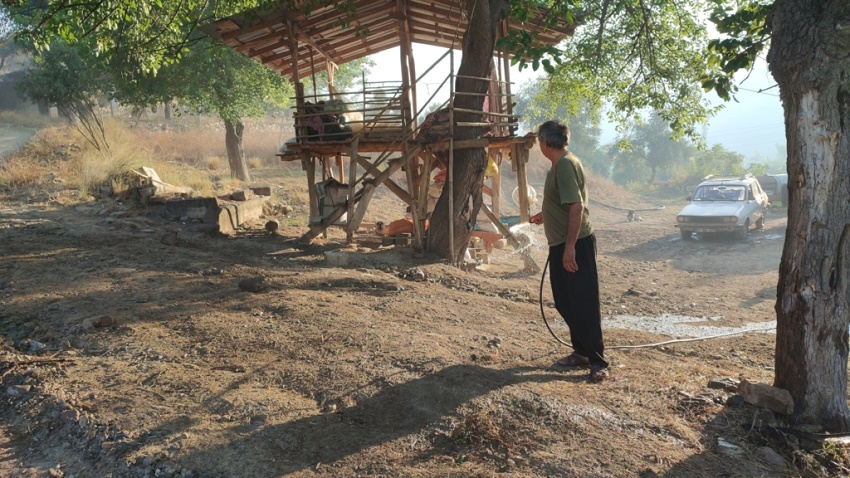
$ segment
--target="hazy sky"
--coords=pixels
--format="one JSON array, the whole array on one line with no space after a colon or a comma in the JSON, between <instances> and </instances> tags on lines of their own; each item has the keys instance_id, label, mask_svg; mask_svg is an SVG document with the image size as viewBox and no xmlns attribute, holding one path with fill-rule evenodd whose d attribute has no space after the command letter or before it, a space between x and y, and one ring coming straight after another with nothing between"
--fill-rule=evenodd
<instances>
[{"instance_id":1,"label":"hazy sky","mask_svg":"<svg viewBox=\"0 0 850 478\"><path fill-rule=\"evenodd\" d=\"M775 84L763 60L748 77L741 76L737 101L724 102L711 92L705 97L714 104L725 104L724 109L710 121L702 131L709 145L722 144L725 148L744 154L746 163L756 159L763 161L778 159L777 145L784 145L783 112ZM397 47L371 56L377 65L373 70L369 81L400 80L399 53ZM450 59L446 58L428 75L420 81L417 93L419 108L426 104L429 97L440 88L440 83L447 77ZM445 53L445 49L419 44L413 44L417 75L421 75ZM523 83L539 76L543 71L533 72L529 67L520 72L514 67L511 74L512 90L515 94ZM605 142L613 139L613 128L603 126ZM448 86L444 85L436 96L442 100L448 97ZM459 64L461 55L458 50L454 55L455 70Z\"/></svg>"}]
</instances>

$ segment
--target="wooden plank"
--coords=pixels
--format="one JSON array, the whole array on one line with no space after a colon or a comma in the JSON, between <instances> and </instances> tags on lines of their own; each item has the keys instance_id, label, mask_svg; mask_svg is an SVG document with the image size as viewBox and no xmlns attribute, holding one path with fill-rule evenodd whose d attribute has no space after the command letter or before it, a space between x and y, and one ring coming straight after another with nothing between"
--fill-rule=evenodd
<instances>
[{"instance_id":1,"label":"wooden plank","mask_svg":"<svg viewBox=\"0 0 850 478\"><path fill-rule=\"evenodd\" d=\"M490 111L486 111L484 112L476 110L469 109L455 108L455 112L476 113L482 114L482 116L488 116L510 118L517 118L517 115L511 114L502 113L498 113Z\"/></svg>"},{"instance_id":2,"label":"wooden plank","mask_svg":"<svg viewBox=\"0 0 850 478\"><path fill-rule=\"evenodd\" d=\"M514 144L512 152L512 160L516 162L516 166L518 186L518 193L520 209L520 222L527 222L530 216L528 194L528 184L526 170L527 150L519 144Z\"/></svg>"},{"instance_id":3,"label":"wooden plank","mask_svg":"<svg viewBox=\"0 0 850 478\"><path fill-rule=\"evenodd\" d=\"M518 126L518 122L500 122L496 123L490 122L456 122L457 126L466 127L476 127L499 126ZM484 114L489 114L488 112Z\"/></svg>"},{"instance_id":4,"label":"wooden plank","mask_svg":"<svg viewBox=\"0 0 850 478\"><path fill-rule=\"evenodd\" d=\"M311 219L318 216L318 198L315 186L315 162L313 158L302 153L302 165L306 173L307 179L309 203L309 219Z\"/></svg>"},{"instance_id":5,"label":"wooden plank","mask_svg":"<svg viewBox=\"0 0 850 478\"><path fill-rule=\"evenodd\" d=\"M267 45L255 50L253 49L248 49L242 53L250 58L260 57L265 54L286 46L290 43L288 38L284 38L280 40L282 41L275 42L269 45Z\"/></svg>"},{"instance_id":6,"label":"wooden plank","mask_svg":"<svg viewBox=\"0 0 850 478\"><path fill-rule=\"evenodd\" d=\"M389 178L384 181L384 184L403 201L409 205L413 204L413 200L409 194L400 186ZM361 166L374 177L376 177L380 174L380 170L375 167L365 158L363 156L357 155L357 163Z\"/></svg>"},{"instance_id":7,"label":"wooden plank","mask_svg":"<svg viewBox=\"0 0 850 478\"><path fill-rule=\"evenodd\" d=\"M309 242L323 232L340 218L347 211L348 203L357 203L365 192L362 187L361 190L348 200L346 204L343 204L334 209L327 217L317 224L310 224L309 229L299 240L301 243ZM411 149L411 154L390 161L389 166L370 182L376 187L380 185L408 161L422 150L418 146Z\"/></svg>"},{"instance_id":8,"label":"wooden plank","mask_svg":"<svg viewBox=\"0 0 850 478\"><path fill-rule=\"evenodd\" d=\"M347 205L347 217L349 221L352 217L354 210L354 205L353 196L355 184L357 177L357 162L352 159L349 163L350 170L349 171L348 196ZM359 137L355 137L352 141L350 146L349 157L353 159L357 156L358 151ZM346 228L346 237L347 243L351 243L353 238L353 234L356 228L350 227L350 222Z\"/></svg>"},{"instance_id":9,"label":"wooden plank","mask_svg":"<svg viewBox=\"0 0 850 478\"><path fill-rule=\"evenodd\" d=\"M376 189L375 184L374 186L370 180L364 183L364 189L361 197L358 203L356 211L351 215L349 217L347 230L352 233L357 230L365 214L367 208Z\"/></svg>"},{"instance_id":10,"label":"wooden plank","mask_svg":"<svg viewBox=\"0 0 850 478\"><path fill-rule=\"evenodd\" d=\"M285 24L287 20L287 12L282 10L281 14L255 24L222 34L221 37L223 41L235 39L241 36L248 35L265 29L271 27Z\"/></svg>"}]
</instances>

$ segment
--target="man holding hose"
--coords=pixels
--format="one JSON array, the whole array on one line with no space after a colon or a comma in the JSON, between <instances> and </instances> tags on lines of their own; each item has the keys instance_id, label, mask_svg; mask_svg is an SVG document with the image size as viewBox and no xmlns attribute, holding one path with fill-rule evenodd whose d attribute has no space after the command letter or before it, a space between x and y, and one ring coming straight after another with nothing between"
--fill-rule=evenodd
<instances>
[{"instance_id":1,"label":"man holding hose","mask_svg":"<svg viewBox=\"0 0 850 478\"><path fill-rule=\"evenodd\" d=\"M596 239L589 219L587 186L583 166L579 158L567 149L570 138L569 127L555 120L543 123L538 130L538 138L542 152L552 163L545 182L542 212L530 217L530 223L543 225L549 248L550 281L556 308L568 326L574 350L572 354L558 361L559 365L570 367L590 367L590 381L600 382L609 376L609 363L605 360L601 324L598 275L596 261Z\"/></svg>"}]
</instances>

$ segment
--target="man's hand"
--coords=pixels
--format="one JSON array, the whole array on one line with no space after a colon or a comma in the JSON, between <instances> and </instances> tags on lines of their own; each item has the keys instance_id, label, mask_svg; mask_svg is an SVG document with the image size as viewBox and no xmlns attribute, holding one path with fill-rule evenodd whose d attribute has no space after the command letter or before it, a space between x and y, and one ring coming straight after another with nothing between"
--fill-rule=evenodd
<instances>
[{"instance_id":1,"label":"man's hand","mask_svg":"<svg viewBox=\"0 0 850 478\"><path fill-rule=\"evenodd\" d=\"M578 270L578 266L576 262L576 258L575 245L565 245L565 248L562 261L564 269L568 272L575 272Z\"/></svg>"},{"instance_id":2,"label":"man's hand","mask_svg":"<svg viewBox=\"0 0 850 478\"><path fill-rule=\"evenodd\" d=\"M543 219L542 212L534 215L529 218L529 222L533 224L540 225L544 224L543 223Z\"/></svg>"}]
</instances>

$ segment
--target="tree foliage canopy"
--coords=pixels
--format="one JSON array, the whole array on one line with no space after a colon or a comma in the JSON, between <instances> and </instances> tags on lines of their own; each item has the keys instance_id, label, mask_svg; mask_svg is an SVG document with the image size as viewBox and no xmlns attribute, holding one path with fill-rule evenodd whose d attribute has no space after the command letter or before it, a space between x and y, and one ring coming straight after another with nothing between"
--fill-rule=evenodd
<instances>
[{"instance_id":1,"label":"tree foliage canopy","mask_svg":"<svg viewBox=\"0 0 850 478\"><path fill-rule=\"evenodd\" d=\"M49 49L57 38L71 45L84 40L90 43L93 53L104 58L107 62L121 64L127 72L134 69L156 73L164 63L177 61L188 45L198 39L197 27L209 21L266 3L259 0L229 0L225 1L193 0L170 1L158 0L101 0L94 2L73 2L65 0L32 1L3 1L16 25L16 33L19 39L31 43L39 50Z\"/></svg>"},{"instance_id":2,"label":"tree foliage canopy","mask_svg":"<svg viewBox=\"0 0 850 478\"><path fill-rule=\"evenodd\" d=\"M505 14L517 20L528 21L536 7L543 7L546 13L540 25L530 31L517 31L501 40L499 47L516 52L516 59L521 65L544 69L552 75L551 93L569 97L575 104L595 102L590 108L599 109L603 98L611 105L608 114L612 122L624 124L653 110L669 123L675 136L687 135L697 139L696 126L704 122L714 110L703 98L700 86L717 91L725 99L734 89L730 76L736 69L748 67L764 45L767 29L764 19L771 1L751 0L733 11L730 0L655 0L616 2L510 0ZM286 0L182 0L176 3L157 0L108 0L78 3L61 0L47 0L39 2L4 2L16 24L18 38L45 50L57 37L72 44L86 39L95 54L124 74L155 73L188 52L187 47L202 37L196 27L212 20L260 6L294 3ZM542 46L533 40L534 30L559 21L577 22L575 35L559 47ZM720 32L730 38L709 42L704 15L709 11ZM353 11L353 1L336 2L341 10ZM314 2L299 2L297 8L309 10ZM712 53L707 69L704 54L710 47ZM337 83L344 79L345 71L339 71Z\"/></svg>"},{"instance_id":3,"label":"tree foliage canopy","mask_svg":"<svg viewBox=\"0 0 850 478\"><path fill-rule=\"evenodd\" d=\"M577 20L576 33L559 48L538 48L525 46L529 40L523 38L523 34L516 34L503 40L501 46L516 49L520 52L516 60L521 66L542 67L551 75L550 94L597 102L600 108L603 99L610 104L608 117L613 123L627 124L653 110L670 125L675 137L688 136L698 138L696 126L704 123L715 110L703 97L699 82L706 72L704 55L708 44L708 33L700 14L708 9L706 0L651 0L639 2L591 2L575 0L568 2L555 2L548 10L551 21L558 17ZM524 10L515 6L513 12ZM526 5L533 2L518 2Z\"/></svg>"}]
</instances>

